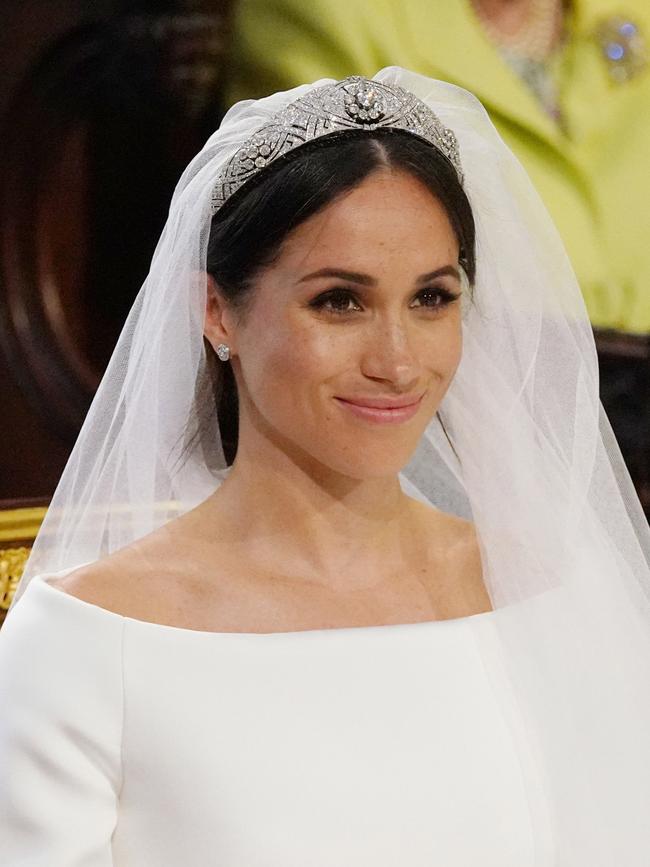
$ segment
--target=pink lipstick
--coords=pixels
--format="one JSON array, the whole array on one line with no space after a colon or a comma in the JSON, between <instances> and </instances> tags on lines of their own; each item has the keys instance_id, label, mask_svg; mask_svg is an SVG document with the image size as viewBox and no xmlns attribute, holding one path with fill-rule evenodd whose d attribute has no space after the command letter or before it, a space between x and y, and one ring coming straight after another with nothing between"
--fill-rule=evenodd
<instances>
[{"instance_id":1,"label":"pink lipstick","mask_svg":"<svg viewBox=\"0 0 650 867\"><path fill-rule=\"evenodd\" d=\"M395 424L407 421L416 415L420 407L423 395L415 399L411 398L395 399L374 398L351 400L347 400L339 397L335 398L340 405L357 416L368 421L381 424Z\"/></svg>"}]
</instances>

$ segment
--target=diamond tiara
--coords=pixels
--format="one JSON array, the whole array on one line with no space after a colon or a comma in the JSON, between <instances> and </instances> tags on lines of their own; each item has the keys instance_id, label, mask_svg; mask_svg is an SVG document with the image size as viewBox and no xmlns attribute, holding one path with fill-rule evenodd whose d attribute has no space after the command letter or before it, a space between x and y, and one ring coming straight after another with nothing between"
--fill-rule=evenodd
<instances>
[{"instance_id":1,"label":"diamond tiara","mask_svg":"<svg viewBox=\"0 0 650 867\"><path fill-rule=\"evenodd\" d=\"M457 140L453 132L446 127L428 106L404 88L354 76L335 83L315 88L277 113L268 123L263 126L232 156L218 176L213 189L210 212L214 215L239 188L273 162L293 150L313 140L335 133L386 128L406 131L430 143L446 156L452 164L461 183L463 179Z\"/></svg>"}]
</instances>

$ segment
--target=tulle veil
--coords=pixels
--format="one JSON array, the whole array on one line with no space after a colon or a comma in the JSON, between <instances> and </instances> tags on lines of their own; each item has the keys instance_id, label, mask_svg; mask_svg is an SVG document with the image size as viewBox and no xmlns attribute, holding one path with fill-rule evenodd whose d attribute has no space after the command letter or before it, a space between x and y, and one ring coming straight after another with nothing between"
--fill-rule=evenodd
<instances>
[{"instance_id":1,"label":"tulle veil","mask_svg":"<svg viewBox=\"0 0 650 867\"><path fill-rule=\"evenodd\" d=\"M528 793L538 864L560 867L648 867L650 853L650 533L598 397L598 369L592 332L576 279L554 225L520 164L501 140L480 103L465 90L394 67L379 71L376 80L405 87L426 103L458 138L466 188L477 224L477 275L473 301L464 312L462 362L440 410L445 430L434 418L400 479L406 492L430 504L472 518L477 529L498 638L499 660L511 684L514 700L502 709L515 730L524 731L544 787ZM190 423L198 417L198 395L207 374L202 332L206 292L205 266L212 188L222 166L261 125L314 84L235 105L181 177L148 275L132 309L36 541L15 601L35 574L65 571L123 547L208 497L227 473L216 418L195 437ZM485 668L496 665L493 649L485 648Z\"/></svg>"}]
</instances>

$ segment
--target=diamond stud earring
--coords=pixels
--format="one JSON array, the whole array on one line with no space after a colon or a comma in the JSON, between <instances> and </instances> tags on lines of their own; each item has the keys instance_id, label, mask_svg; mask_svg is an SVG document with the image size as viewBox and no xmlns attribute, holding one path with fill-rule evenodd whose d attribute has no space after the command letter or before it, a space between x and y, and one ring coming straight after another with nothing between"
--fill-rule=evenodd
<instances>
[{"instance_id":1,"label":"diamond stud earring","mask_svg":"<svg viewBox=\"0 0 650 867\"><path fill-rule=\"evenodd\" d=\"M221 361L225 362L229 360L230 356L230 347L225 344L221 343L217 345L216 351L217 355Z\"/></svg>"}]
</instances>

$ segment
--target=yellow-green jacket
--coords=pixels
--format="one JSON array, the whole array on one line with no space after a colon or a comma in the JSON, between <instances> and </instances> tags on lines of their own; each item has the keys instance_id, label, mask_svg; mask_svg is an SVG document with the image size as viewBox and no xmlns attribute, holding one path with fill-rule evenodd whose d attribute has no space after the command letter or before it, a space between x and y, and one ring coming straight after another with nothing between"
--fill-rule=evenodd
<instances>
[{"instance_id":1,"label":"yellow-green jacket","mask_svg":"<svg viewBox=\"0 0 650 867\"><path fill-rule=\"evenodd\" d=\"M612 83L596 32L599 22L623 15L637 24L648 46L650 42L650 2L643 0L575 0L569 24L570 37L556 67L565 124L564 132L545 114L530 91L504 63L475 18L468 0L240 0L236 14L228 101L259 96L324 77L342 78L354 73L371 76L383 66L397 65L460 85L475 93L487 108L504 139L521 159L546 203L562 235L579 279L594 325L650 333L650 64L625 84Z\"/></svg>"}]
</instances>

